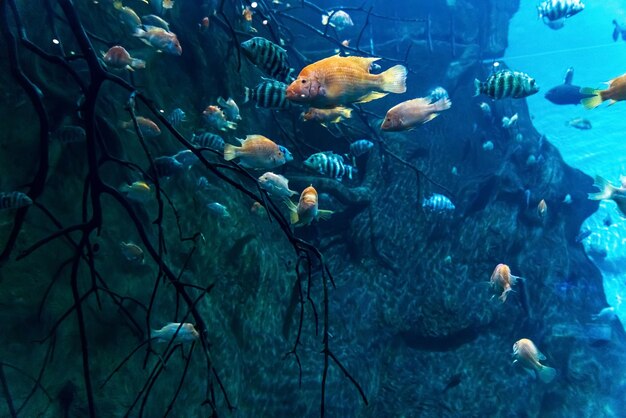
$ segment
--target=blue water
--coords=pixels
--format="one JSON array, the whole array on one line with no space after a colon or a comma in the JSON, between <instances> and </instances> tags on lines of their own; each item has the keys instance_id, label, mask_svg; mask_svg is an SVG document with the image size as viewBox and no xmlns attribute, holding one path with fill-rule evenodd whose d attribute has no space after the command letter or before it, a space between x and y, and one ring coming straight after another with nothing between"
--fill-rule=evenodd
<instances>
[{"instance_id":1,"label":"blue water","mask_svg":"<svg viewBox=\"0 0 626 418\"><path fill-rule=\"evenodd\" d=\"M618 183L620 174L626 174L626 104L618 103L613 106L604 105L594 110L587 110L580 106L557 106L544 98L544 93L553 86L563 83L565 71L571 66L575 69L573 83L580 86L603 87L603 83L626 72L626 42L612 39L613 19L623 20L626 15L626 2L617 0L595 1L585 2L585 10L567 21L561 30L552 30L537 18L536 1L522 0L519 11L511 22L509 44L505 58L506 63L514 69L526 72L536 78L542 89L540 93L527 99L535 127L549 139L560 151L566 162L592 176L599 175ZM602 202L599 210L585 222L584 228L589 228L594 232L584 242L586 248L603 249L607 252L606 260L596 262L603 272L605 293L608 303L615 307L622 323L626 325L626 304L622 303L626 296L626 278L623 260L626 255L626 221L619 216L613 202ZM586 118L592 123L593 129L584 131L568 126L565 122L578 117ZM607 226L602 223L609 214L613 224Z\"/></svg>"}]
</instances>

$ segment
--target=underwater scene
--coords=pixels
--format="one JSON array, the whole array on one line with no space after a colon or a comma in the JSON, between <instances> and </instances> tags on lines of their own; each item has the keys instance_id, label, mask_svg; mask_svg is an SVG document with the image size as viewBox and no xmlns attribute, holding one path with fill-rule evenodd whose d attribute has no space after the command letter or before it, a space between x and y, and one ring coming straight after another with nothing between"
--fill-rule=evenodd
<instances>
[{"instance_id":1,"label":"underwater scene","mask_svg":"<svg viewBox=\"0 0 626 418\"><path fill-rule=\"evenodd\" d=\"M626 2L607 0L1 0L0 17L0 417L50 418L139 417L356 417L379 418L442 417L626 417L626 120Z\"/></svg>"}]
</instances>

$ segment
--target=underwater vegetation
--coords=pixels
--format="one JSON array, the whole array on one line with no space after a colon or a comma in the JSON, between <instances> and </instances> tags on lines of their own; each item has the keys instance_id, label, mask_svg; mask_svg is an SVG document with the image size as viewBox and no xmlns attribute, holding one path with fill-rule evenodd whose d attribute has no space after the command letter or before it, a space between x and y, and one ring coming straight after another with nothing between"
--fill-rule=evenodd
<instances>
[{"instance_id":1,"label":"underwater vegetation","mask_svg":"<svg viewBox=\"0 0 626 418\"><path fill-rule=\"evenodd\" d=\"M2 113L0 120L0 309L4 338L0 350L0 416L82 417L309 416L565 416L620 407L605 400L622 388L614 342L624 337L605 309L599 272L583 251L580 225L599 205L587 195L596 192L591 177L566 165L550 141L534 129L523 97L537 93L539 83L523 71L491 63L506 50L508 23L519 2L424 1L407 11L406 4L293 1L168 0L84 1L60 0L5 0L0 4ZM559 28L576 13L542 11L547 28ZM594 107L605 92L589 91Z\"/></svg>"}]
</instances>

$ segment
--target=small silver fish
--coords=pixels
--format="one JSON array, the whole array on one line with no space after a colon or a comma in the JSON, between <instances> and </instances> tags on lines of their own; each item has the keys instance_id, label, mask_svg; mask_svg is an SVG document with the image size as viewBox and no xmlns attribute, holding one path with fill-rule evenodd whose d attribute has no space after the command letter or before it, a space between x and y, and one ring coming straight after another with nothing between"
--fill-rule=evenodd
<instances>
[{"instance_id":1,"label":"small silver fish","mask_svg":"<svg viewBox=\"0 0 626 418\"><path fill-rule=\"evenodd\" d=\"M160 329L150 331L150 338L162 342L168 342L173 339L174 339L173 343L182 342L191 342L199 338L199 334L192 323L169 323Z\"/></svg>"},{"instance_id":2,"label":"small silver fish","mask_svg":"<svg viewBox=\"0 0 626 418\"><path fill-rule=\"evenodd\" d=\"M506 129L508 129L512 127L517 124L518 119L518 115L516 112L514 115L510 117L511 118L507 117L506 116L502 118L502 127Z\"/></svg>"},{"instance_id":3,"label":"small silver fish","mask_svg":"<svg viewBox=\"0 0 626 418\"><path fill-rule=\"evenodd\" d=\"M229 97L228 100L224 100L222 97L218 97L217 104L222 107L222 109L226 116L230 121L237 121L242 120L239 109L236 103L233 99Z\"/></svg>"},{"instance_id":4,"label":"small silver fish","mask_svg":"<svg viewBox=\"0 0 626 418\"><path fill-rule=\"evenodd\" d=\"M484 117L489 119L492 117L492 113L491 108L489 104L485 102L481 102L479 105L480 108L484 116Z\"/></svg>"},{"instance_id":5,"label":"small silver fish","mask_svg":"<svg viewBox=\"0 0 626 418\"><path fill-rule=\"evenodd\" d=\"M131 262L135 263L144 264L144 253L142 249L137 245L131 242L121 242L120 246L122 253L127 260Z\"/></svg>"},{"instance_id":6,"label":"small silver fish","mask_svg":"<svg viewBox=\"0 0 626 418\"><path fill-rule=\"evenodd\" d=\"M16 191L12 192L0 192L0 210L15 209L32 205L33 200L24 193Z\"/></svg>"},{"instance_id":7,"label":"small silver fish","mask_svg":"<svg viewBox=\"0 0 626 418\"><path fill-rule=\"evenodd\" d=\"M582 130L587 130L592 129L592 125L590 121L586 119L578 117L579 118L574 118L568 121L566 124L572 127Z\"/></svg>"},{"instance_id":8,"label":"small silver fish","mask_svg":"<svg viewBox=\"0 0 626 418\"><path fill-rule=\"evenodd\" d=\"M289 189L288 179L281 175L270 172L267 172L258 178L259 183L262 188L272 195L280 197L290 197L298 193Z\"/></svg>"},{"instance_id":9,"label":"small silver fish","mask_svg":"<svg viewBox=\"0 0 626 418\"><path fill-rule=\"evenodd\" d=\"M230 215L227 208L223 205L217 202L212 202L214 203L207 204L207 209L216 216L220 218L226 218L230 217Z\"/></svg>"}]
</instances>

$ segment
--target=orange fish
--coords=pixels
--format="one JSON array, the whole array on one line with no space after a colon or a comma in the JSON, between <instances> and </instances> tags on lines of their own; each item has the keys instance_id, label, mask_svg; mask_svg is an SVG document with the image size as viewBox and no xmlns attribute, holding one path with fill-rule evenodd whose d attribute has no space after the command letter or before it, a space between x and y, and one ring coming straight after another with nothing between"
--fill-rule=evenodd
<instances>
[{"instance_id":1,"label":"orange fish","mask_svg":"<svg viewBox=\"0 0 626 418\"><path fill-rule=\"evenodd\" d=\"M147 118L140 116L136 117L138 127L140 131L144 137L154 137L160 135L161 131L157 124L151 120ZM134 130L134 125L132 119L131 121L123 122L119 125L124 129Z\"/></svg>"},{"instance_id":2,"label":"orange fish","mask_svg":"<svg viewBox=\"0 0 626 418\"><path fill-rule=\"evenodd\" d=\"M240 148L230 144L225 144L224 149L224 160L229 161L239 157L240 164L245 167L257 169L271 169L282 165L286 163L286 158L284 153L279 146L271 140L261 135L248 135L245 140L238 140L242 143Z\"/></svg>"},{"instance_id":3,"label":"orange fish","mask_svg":"<svg viewBox=\"0 0 626 418\"><path fill-rule=\"evenodd\" d=\"M126 49L121 46L112 46L106 53L102 52L103 57L103 61L109 66L115 68L126 68L129 70L137 69L141 69L145 68L146 62L140 59L132 58Z\"/></svg>"},{"instance_id":4,"label":"orange fish","mask_svg":"<svg viewBox=\"0 0 626 418\"><path fill-rule=\"evenodd\" d=\"M428 98L418 98L403 102L391 108L387 113L381 126L381 130L388 131L403 131L412 129L419 125L427 123L439 115L438 113L451 108L451 101L447 98L443 98L432 104Z\"/></svg>"},{"instance_id":5,"label":"orange fish","mask_svg":"<svg viewBox=\"0 0 626 418\"><path fill-rule=\"evenodd\" d=\"M533 342L529 339L523 338L516 342L513 347L513 355L514 359L513 364L519 363L530 372L533 376L537 375L542 382L549 383L556 377L556 369L543 365L538 361L547 359L537 348Z\"/></svg>"},{"instance_id":6,"label":"orange fish","mask_svg":"<svg viewBox=\"0 0 626 418\"><path fill-rule=\"evenodd\" d=\"M242 14L243 28L248 32L257 32L257 30L256 29L252 27L253 15L251 8L247 6L243 9Z\"/></svg>"},{"instance_id":7,"label":"orange fish","mask_svg":"<svg viewBox=\"0 0 626 418\"><path fill-rule=\"evenodd\" d=\"M547 205L545 201L545 200L542 199L539 203L537 207L537 212L539 217L543 219L545 216L547 212Z\"/></svg>"},{"instance_id":8,"label":"orange fish","mask_svg":"<svg viewBox=\"0 0 626 418\"><path fill-rule=\"evenodd\" d=\"M250 210L251 212L252 213L258 216L265 216L266 212L266 210L260 202L256 201L255 201L252 206Z\"/></svg>"},{"instance_id":9,"label":"orange fish","mask_svg":"<svg viewBox=\"0 0 626 418\"><path fill-rule=\"evenodd\" d=\"M318 195L316 189L311 185L304 189L301 194L297 207L288 197L285 201L290 213L290 220L292 225L299 226L309 225L314 220L327 219L334 213L331 211L318 209Z\"/></svg>"},{"instance_id":10,"label":"orange fish","mask_svg":"<svg viewBox=\"0 0 626 418\"><path fill-rule=\"evenodd\" d=\"M333 108L327 109L309 108L307 112L303 112L301 116L304 121L308 121L313 120L319 122L322 126L326 126L327 123L338 123L345 119L350 118L352 113L352 109L341 106L338 106Z\"/></svg>"},{"instance_id":11,"label":"orange fish","mask_svg":"<svg viewBox=\"0 0 626 418\"><path fill-rule=\"evenodd\" d=\"M343 57L336 55L319 61L307 66L301 71L296 80L289 85L286 91L286 98L295 102L306 103L319 108L328 108L343 104L367 102L384 97L388 93L404 93L406 89L406 79L407 71L405 67L401 65L394 66L380 74L370 74L371 65L380 58L351 57Z\"/></svg>"},{"instance_id":12,"label":"orange fish","mask_svg":"<svg viewBox=\"0 0 626 418\"><path fill-rule=\"evenodd\" d=\"M598 107L603 101L610 100L609 106L619 101L626 100L626 73L608 82L609 86L607 89L603 90L584 87L579 90L581 94L593 95L592 97L588 97L581 100L581 104L588 109L592 109Z\"/></svg>"},{"instance_id":13,"label":"orange fish","mask_svg":"<svg viewBox=\"0 0 626 418\"><path fill-rule=\"evenodd\" d=\"M512 286L516 283L517 280L523 278L516 276L512 275L509 266L505 264L498 264L495 268L492 274L490 279L490 283L493 289L499 290L503 290L499 298L503 304L505 302L508 294L512 290Z\"/></svg>"}]
</instances>

